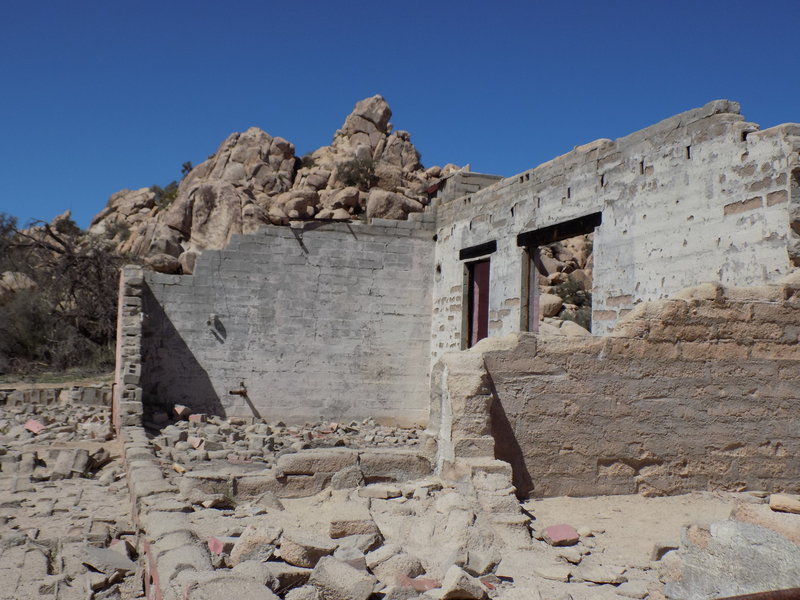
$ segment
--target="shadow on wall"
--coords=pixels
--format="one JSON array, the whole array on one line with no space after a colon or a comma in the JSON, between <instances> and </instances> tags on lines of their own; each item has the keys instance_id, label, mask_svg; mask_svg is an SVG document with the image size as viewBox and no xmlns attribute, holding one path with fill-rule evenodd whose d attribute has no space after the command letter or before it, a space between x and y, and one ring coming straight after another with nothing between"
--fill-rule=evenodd
<instances>
[{"instance_id":1,"label":"shadow on wall","mask_svg":"<svg viewBox=\"0 0 800 600\"><path fill-rule=\"evenodd\" d=\"M529 497L534 488L534 484L525 462L523 451L517 440L512 426L507 416L494 384L490 377L489 384L492 395L491 414L491 434L495 441L495 458L509 463L512 468L512 481L517 491L517 496L521 498Z\"/></svg>"},{"instance_id":2,"label":"shadow on wall","mask_svg":"<svg viewBox=\"0 0 800 600\"><path fill-rule=\"evenodd\" d=\"M143 408L145 413L158 409L166 409L170 415L172 406L179 404L189 407L193 413L201 413L225 417L225 411L207 373L199 363L176 329L169 317L155 298L149 287L145 282L142 301L145 318L142 328L142 378Z\"/></svg>"}]
</instances>

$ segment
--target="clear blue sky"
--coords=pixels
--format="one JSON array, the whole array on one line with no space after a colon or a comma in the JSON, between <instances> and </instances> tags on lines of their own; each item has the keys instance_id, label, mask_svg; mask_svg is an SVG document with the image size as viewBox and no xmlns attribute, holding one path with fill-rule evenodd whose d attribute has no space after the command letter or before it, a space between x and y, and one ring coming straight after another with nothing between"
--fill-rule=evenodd
<instances>
[{"instance_id":1,"label":"clear blue sky","mask_svg":"<svg viewBox=\"0 0 800 600\"><path fill-rule=\"evenodd\" d=\"M800 119L800 1L654 1L450 2L226 1L5 1L0 22L0 210L20 217L49 219L68 208L84 228L115 190L165 184L179 177L183 161L202 162L229 133L256 126L294 142L299 155L328 143L356 101L379 92L391 103L394 127L409 130L425 164L471 163L474 170L509 176L599 137L618 137L718 97L741 101L743 115L765 127Z\"/></svg>"}]
</instances>

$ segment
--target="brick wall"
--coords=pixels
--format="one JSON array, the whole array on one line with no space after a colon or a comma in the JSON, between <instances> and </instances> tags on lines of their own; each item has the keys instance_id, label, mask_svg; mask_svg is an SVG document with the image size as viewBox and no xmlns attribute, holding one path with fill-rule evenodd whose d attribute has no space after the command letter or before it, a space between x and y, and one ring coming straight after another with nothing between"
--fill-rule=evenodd
<instances>
[{"instance_id":1,"label":"brick wall","mask_svg":"<svg viewBox=\"0 0 800 600\"><path fill-rule=\"evenodd\" d=\"M234 237L226 250L203 252L192 275L145 274L142 386L146 405L184 404L203 412L298 422L323 418L342 421L372 417L385 421L406 424L426 422L428 413L430 312L433 265L433 234L424 222L375 221L373 225L347 224L307 224L304 229L268 227L253 235Z\"/></svg>"}]
</instances>

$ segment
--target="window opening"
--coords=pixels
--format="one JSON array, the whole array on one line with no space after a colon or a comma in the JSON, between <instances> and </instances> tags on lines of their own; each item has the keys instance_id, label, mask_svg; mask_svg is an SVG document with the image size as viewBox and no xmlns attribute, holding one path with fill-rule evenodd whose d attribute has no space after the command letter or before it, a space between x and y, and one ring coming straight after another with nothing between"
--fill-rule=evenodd
<instances>
[{"instance_id":1,"label":"window opening","mask_svg":"<svg viewBox=\"0 0 800 600\"><path fill-rule=\"evenodd\" d=\"M521 329L529 331L538 332L543 323L550 327L562 328L567 322L572 322L591 332L593 272L594 261L593 256L594 230L601 222L600 212L585 217L518 235L518 245L524 247L522 282L524 306L521 316ZM571 329L575 325L566 325Z\"/></svg>"}]
</instances>

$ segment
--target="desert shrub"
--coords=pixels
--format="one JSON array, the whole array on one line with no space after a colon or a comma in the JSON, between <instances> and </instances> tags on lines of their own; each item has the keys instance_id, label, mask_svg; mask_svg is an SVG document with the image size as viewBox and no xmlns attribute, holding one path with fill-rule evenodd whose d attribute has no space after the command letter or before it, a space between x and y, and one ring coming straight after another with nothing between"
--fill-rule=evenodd
<instances>
[{"instance_id":1,"label":"desert shrub","mask_svg":"<svg viewBox=\"0 0 800 600\"><path fill-rule=\"evenodd\" d=\"M116 330L116 303L119 267L125 260L112 252L104 241L84 233L74 223L63 226L63 219L52 226L45 223L35 223L27 229L19 230L13 217L0 214L0 268L25 273L37 283L36 289L15 292L0 308L0 363L14 372L25 373L47 370L61 370L74 367L107 368L112 365Z\"/></svg>"},{"instance_id":2,"label":"desert shrub","mask_svg":"<svg viewBox=\"0 0 800 600\"><path fill-rule=\"evenodd\" d=\"M362 159L356 158L337 166L337 179L347 186L354 186L366 191L374 185L377 181L374 162L372 159Z\"/></svg>"},{"instance_id":3,"label":"desert shrub","mask_svg":"<svg viewBox=\"0 0 800 600\"><path fill-rule=\"evenodd\" d=\"M311 168L316 166L316 160L311 154L307 154L300 158L300 166L303 168Z\"/></svg>"},{"instance_id":4,"label":"desert shrub","mask_svg":"<svg viewBox=\"0 0 800 600\"><path fill-rule=\"evenodd\" d=\"M572 280L568 280L558 285L553 287L553 293L561 297L564 302L568 304L573 304L578 306L591 305L591 292L583 289L581 285L576 281Z\"/></svg>"},{"instance_id":5,"label":"desert shrub","mask_svg":"<svg viewBox=\"0 0 800 600\"><path fill-rule=\"evenodd\" d=\"M106 232L108 237L112 239L119 237L123 241L127 240L130 236L130 224L120 220L119 221L115 221L106 226Z\"/></svg>"},{"instance_id":6,"label":"desert shrub","mask_svg":"<svg viewBox=\"0 0 800 600\"><path fill-rule=\"evenodd\" d=\"M554 287L553 292L562 298L565 304L569 304L577 306L576 310L565 309L559 314L559 318L575 322L591 332L592 293L588 290L584 290L578 282L573 280L567 280L567 281Z\"/></svg>"},{"instance_id":7,"label":"desert shrub","mask_svg":"<svg viewBox=\"0 0 800 600\"><path fill-rule=\"evenodd\" d=\"M162 210L166 208L177 198L178 190L178 184L176 181L172 181L163 188L157 185L150 186L150 190L155 194L155 203Z\"/></svg>"}]
</instances>

